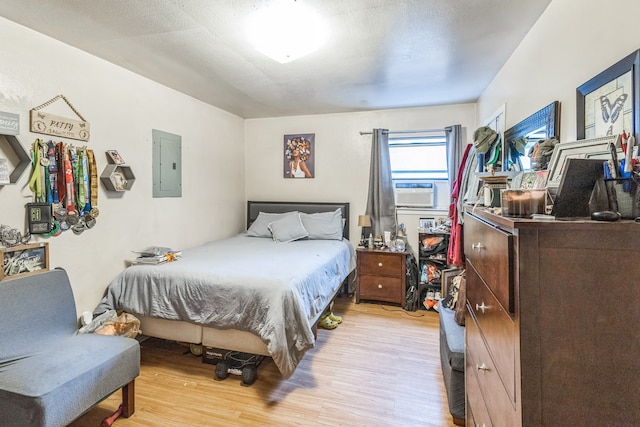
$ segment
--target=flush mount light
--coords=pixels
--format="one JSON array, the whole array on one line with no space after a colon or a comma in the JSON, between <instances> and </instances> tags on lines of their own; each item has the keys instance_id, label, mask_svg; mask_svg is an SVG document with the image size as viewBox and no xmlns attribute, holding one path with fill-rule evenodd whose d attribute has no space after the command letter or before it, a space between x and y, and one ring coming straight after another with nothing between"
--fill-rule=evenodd
<instances>
[{"instance_id":1,"label":"flush mount light","mask_svg":"<svg viewBox=\"0 0 640 427\"><path fill-rule=\"evenodd\" d=\"M249 39L256 49L262 53L280 63L286 63L307 55L319 49L326 41L328 37L328 31L326 25L319 15L296 0L281 0L270 4L259 10L249 18L246 24L246 31Z\"/></svg>"}]
</instances>

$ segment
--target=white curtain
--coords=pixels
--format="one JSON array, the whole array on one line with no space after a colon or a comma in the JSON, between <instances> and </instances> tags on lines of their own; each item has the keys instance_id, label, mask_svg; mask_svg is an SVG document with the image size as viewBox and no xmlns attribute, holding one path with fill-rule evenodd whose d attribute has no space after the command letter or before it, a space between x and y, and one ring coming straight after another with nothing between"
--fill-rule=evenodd
<instances>
[{"instance_id":1,"label":"white curtain","mask_svg":"<svg viewBox=\"0 0 640 427\"><path fill-rule=\"evenodd\" d=\"M390 231L393 237L396 233L396 213L391 170L388 140L388 129L373 129L372 136L371 158L370 171L369 191L366 210L366 214L370 215L372 226L364 229L365 237L372 233L374 237L379 235L384 237L384 231Z\"/></svg>"}]
</instances>

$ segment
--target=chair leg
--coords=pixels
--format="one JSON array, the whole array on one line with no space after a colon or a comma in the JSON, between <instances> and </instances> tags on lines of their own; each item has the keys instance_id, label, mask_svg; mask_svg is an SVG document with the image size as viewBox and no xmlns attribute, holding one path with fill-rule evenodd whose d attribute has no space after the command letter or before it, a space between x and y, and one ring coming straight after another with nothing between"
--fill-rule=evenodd
<instances>
[{"instance_id":1,"label":"chair leg","mask_svg":"<svg viewBox=\"0 0 640 427\"><path fill-rule=\"evenodd\" d=\"M133 380L122 388L122 416L126 418L130 417L135 411L135 380Z\"/></svg>"}]
</instances>

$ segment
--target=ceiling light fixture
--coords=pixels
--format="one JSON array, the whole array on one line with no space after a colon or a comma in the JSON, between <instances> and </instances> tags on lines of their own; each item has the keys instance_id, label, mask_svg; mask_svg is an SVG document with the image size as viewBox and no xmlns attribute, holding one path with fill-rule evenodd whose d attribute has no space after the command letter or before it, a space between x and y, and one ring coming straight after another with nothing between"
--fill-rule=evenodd
<instances>
[{"instance_id":1,"label":"ceiling light fixture","mask_svg":"<svg viewBox=\"0 0 640 427\"><path fill-rule=\"evenodd\" d=\"M249 39L257 50L274 60L283 64L307 55L317 50L324 45L328 38L327 26L319 15L296 0L282 0L271 4L259 10L247 20L246 29Z\"/></svg>"}]
</instances>

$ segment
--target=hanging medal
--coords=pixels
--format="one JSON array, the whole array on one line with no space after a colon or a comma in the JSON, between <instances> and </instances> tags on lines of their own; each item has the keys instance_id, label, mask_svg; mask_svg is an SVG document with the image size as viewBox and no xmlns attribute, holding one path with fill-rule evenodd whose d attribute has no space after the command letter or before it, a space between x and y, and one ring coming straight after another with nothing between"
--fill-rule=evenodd
<instances>
[{"instance_id":1,"label":"hanging medal","mask_svg":"<svg viewBox=\"0 0 640 427\"><path fill-rule=\"evenodd\" d=\"M47 152L49 163L48 167L50 176L50 187L52 203L56 204L59 203L58 182L57 184L58 173L55 144L51 140L47 144Z\"/></svg>"},{"instance_id":2,"label":"hanging medal","mask_svg":"<svg viewBox=\"0 0 640 427\"><path fill-rule=\"evenodd\" d=\"M66 222L72 226L78 223L79 217L74 205L75 201L74 182L72 163L68 155L73 152L71 147L68 152L64 150L64 165L66 189L66 195L65 195L67 211Z\"/></svg>"},{"instance_id":3,"label":"hanging medal","mask_svg":"<svg viewBox=\"0 0 640 427\"><path fill-rule=\"evenodd\" d=\"M87 150L88 161L89 165L90 187L90 195L89 199L90 207L89 213L93 219L97 218L99 214L98 205L98 173L97 169L96 162L93 150Z\"/></svg>"}]
</instances>

